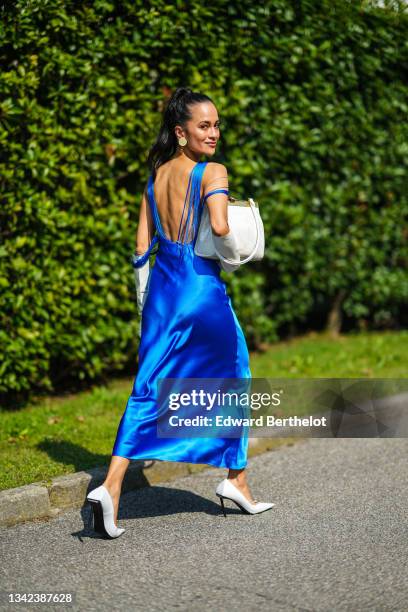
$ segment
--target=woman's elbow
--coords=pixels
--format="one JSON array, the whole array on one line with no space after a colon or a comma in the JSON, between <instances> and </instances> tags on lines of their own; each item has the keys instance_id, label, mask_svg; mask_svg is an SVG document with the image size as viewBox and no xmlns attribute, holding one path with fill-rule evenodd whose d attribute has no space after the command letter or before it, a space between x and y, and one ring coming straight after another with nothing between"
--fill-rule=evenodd
<instances>
[{"instance_id":1,"label":"woman's elbow","mask_svg":"<svg viewBox=\"0 0 408 612\"><path fill-rule=\"evenodd\" d=\"M217 236L222 236L227 234L230 230L230 229L227 223L212 223L211 225L212 229L212 233Z\"/></svg>"},{"instance_id":2,"label":"woman's elbow","mask_svg":"<svg viewBox=\"0 0 408 612\"><path fill-rule=\"evenodd\" d=\"M149 244L145 242L137 242L135 248L135 250L136 254L141 255L145 253L148 249L149 248Z\"/></svg>"}]
</instances>

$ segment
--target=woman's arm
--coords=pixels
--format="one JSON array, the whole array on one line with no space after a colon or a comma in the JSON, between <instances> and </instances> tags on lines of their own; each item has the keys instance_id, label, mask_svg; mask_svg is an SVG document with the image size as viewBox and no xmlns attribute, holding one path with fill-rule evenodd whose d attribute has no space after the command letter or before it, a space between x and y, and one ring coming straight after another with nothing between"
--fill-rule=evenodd
<instances>
[{"instance_id":1,"label":"woman's arm","mask_svg":"<svg viewBox=\"0 0 408 612\"><path fill-rule=\"evenodd\" d=\"M216 193L209 196L205 201L208 208L210 222L213 234L217 236L223 236L229 232L228 219L228 196L224 193ZM228 175L226 167L219 163L213 162L209 162L206 167L203 177L203 198L208 193L216 189L224 189L228 190Z\"/></svg>"},{"instance_id":2,"label":"woman's arm","mask_svg":"<svg viewBox=\"0 0 408 612\"><path fill-rule=\"evenodd\" d=\"M136 245L135 249L137 254L140 255L147 251L155 231L155 225L148 200L147 189L147 185L146 185L142 198L140 209L136 238Z\"/></svg>"},{"instance_id":3,"label":"woman's arm","mask_svg":"<svg viewBox=\"0 0 408 612\"><path fill-rule=\"evenodd\" d=\"M145 254L148 250L154 234L155 228L154 220L149 205L146 185L142 198L140 209L139 220L136 238L136 254L140 257ZM148 257L146 261L143 265L135 266L134 270L137 298L137 305L139 313L141 316L148 291L148 284L150 273L150 263ZM139 329L139 337L141 334L141 323Z\"/></svg>"},{"instance_id":4,"label":"woman's arm","mask_svg":"<svg viewBox=\"0 0 408 612\"><path fill-rule=\"evenodd\" d=\"M236 261L240 260L238 249L235 237L231 231L228 222L228 195L224 193L215 193L205 198L209 213L210 222L213 234L212 238L215 246L219 253L229 260ZM228 190L228 174L226 168L221 164L212 162L206 165L209 171L204 182L204 190L203 197L215 189L224 189ZM220 259L220 266L227 272L234 272L240 267L239 263L235 264L227 263Z\"/></svg>"}]
</instances>

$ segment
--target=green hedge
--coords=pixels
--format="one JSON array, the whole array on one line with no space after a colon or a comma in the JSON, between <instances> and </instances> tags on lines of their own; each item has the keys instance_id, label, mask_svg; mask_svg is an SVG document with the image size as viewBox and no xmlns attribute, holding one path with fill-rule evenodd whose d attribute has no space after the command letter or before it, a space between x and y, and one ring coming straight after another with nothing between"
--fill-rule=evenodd
<instances>
[{"instance_id":1,"label":"green hedge","mask_svg":"<svg viewBox=\"0 0 408 612\"><path fill-rule=\"evenodd\" d=\"M253 197L260 202L266 237L266 258L233 275L224 275L251 349L289 333L328 325L338 329L404 326L408 294L407 263L407 209L404 159L407 155L406 80L408 25L406 15L341 0L267 0L260 6L248 1L218 0L208 5L199 1L104 1L22 0L1 6L0 147L1 204L0 301L0 392L3 403L29 397L32 392L50 392L85 385L136 361L138 321L129 255L134 247L140 199L147 176L146 156L157 132L165 97L178 85L188 85L213 97L223 121L222 144L217 160L227 164L232 194Z\"/></svg>"}]
</instances>

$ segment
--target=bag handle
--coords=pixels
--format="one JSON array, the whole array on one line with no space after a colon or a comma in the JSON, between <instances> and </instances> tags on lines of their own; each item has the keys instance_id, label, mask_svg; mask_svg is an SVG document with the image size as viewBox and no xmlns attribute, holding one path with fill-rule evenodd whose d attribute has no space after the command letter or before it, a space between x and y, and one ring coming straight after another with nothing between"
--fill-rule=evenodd
<instances>
[{"instance_id":1,"label":"bag handle","mask_svg":"<svg viewBox=\"0 0 408 612\"><path fill-rule=\"evenodd\" d=\"M247 257L243 259L239 262L226 258L219 253L214 244L213 244L215 252L220 259L221 260L228 264L242 265L242 264L246 263L252 259L257 250L259 245L260 237L259 227L256 219L255 212L255 205L253 199L249 198L249 202L252 213L254 218L257 234L255 246L251 253Z\"/></svg>"}]
</instances>

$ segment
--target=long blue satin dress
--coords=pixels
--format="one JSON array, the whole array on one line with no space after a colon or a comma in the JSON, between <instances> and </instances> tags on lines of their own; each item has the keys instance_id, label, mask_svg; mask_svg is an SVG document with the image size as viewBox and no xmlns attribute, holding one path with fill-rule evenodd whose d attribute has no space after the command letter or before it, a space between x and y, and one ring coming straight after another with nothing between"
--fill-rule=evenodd
<instances>
[{"instance_id":1,"label":"long blue satin dress","mask_svg":"<svg viewBox=\"0 0 408 612\"><path fill-rule=\"evenodd\" d=\"M119 425L112 455L138 460L147 459L203 464L234 469L242 469L247 465L248 431L245 427L242 437L195 437L182 439L157 436L157 378L251 378L249 355L245 338L220 275L221 269L219 261L198 256L193 252L204 202L211 194L219 192L229 193L227 189L215 189L200 197L202 175L208 161L199 161L190 172L185 202L179 229L179 237L185 227L193 227L193 239L188 242L168 240L162 229L153 190L153 177L149 176L147 193L156 231L148 250L140 256L134 256L133 266L142 266L150 256L154 245L158 245L155 261L150 272L148 292L142 312L138 370L126 408ZM187 217L183 224L184 210L187 204Z\"/></svg>"}]
</instances>

